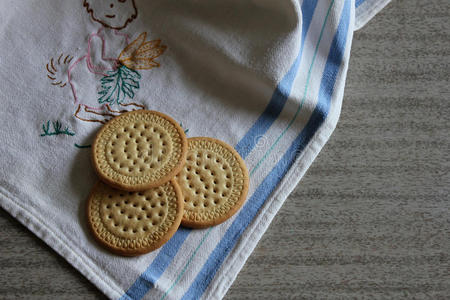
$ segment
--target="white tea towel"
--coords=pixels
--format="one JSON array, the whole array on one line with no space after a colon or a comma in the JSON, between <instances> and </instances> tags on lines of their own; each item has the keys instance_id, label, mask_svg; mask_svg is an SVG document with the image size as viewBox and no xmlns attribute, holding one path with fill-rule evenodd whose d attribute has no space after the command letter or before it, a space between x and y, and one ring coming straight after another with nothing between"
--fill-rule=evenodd
<instances>
[{"instance_id":1,"label":"white tea towel","mask_svg":"<svg viewBox=\"0 0 450 300\"><path fill-rule=\"evenodd\" d=\"M357 30L361 28L391 1L389 0L355 0L355 25L354 29Z\"/></svg>"},{"instance_id":2,"label":"white tea towel","mask_svg":"<svg viewBox=\"0 0 450 300\"><path fill-rule=\"evenodd\" d=\"M26 1L2 0L0 4L0 150L0 205L65 258L111 299L218 299L222 298L280 207L330 136L339 117L356 15L357 28L366 22L388 1L320 0L228 0L151 0L80 0L74 1L30 0ZM87 228L85 212L86 199L96 179L90 160L90 146L97 130L112 117L124 111L142 108L160 111L180 122L189 136L208 136L220 139L234 146L245 160L250 172L250 187L247 201L236 215L223 224L204 230L181 229L159 250L138 257L128 258L111 254L96 243ZM147 52L135 61L127 61L122 50L133 41L146 47Z\"/></svg>"}]
</instances>

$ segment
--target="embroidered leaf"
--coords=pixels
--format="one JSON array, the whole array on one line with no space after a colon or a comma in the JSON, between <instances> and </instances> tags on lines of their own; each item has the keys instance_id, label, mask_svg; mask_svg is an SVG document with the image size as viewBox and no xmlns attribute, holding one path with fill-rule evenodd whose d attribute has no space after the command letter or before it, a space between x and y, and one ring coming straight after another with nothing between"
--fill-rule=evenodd
<instances>
[{"instance_id":1,"label":"embroidered leaf","mask_svg":"<svg viewBox=\"0 0 450 300\"><path fill-rule=\"evenodd\" d=\"M119 56L119 60L121 61L123 60L127 60L132 58L134 53L139 49L144 42L146 38L147 34L146 32L142 32L138 37L123 49Z\"/></svg>"},{"instance_id":2,"label":"embroidered leaf","mask_svg":"<svg viewBox=\"0 0 450 300\"><path fill-rule=\"evenodd\" d=\"M124 64L128 67L135 70L148 69L154 68L155 67L159 67L160 65L159 63L154 61L151 59L146 59L134 58L134 60L125 61Z\"/></svg>"},{"instance_id":3,"label":"embroidered leaf","mask_svg":"<svg viewBox=\"0 0 450 300\"><path fill-rule=\"evenodd\" d=\"M144 33L140 34L138 38L128 45L120 54L118 59L122 64L130 69L138 70L141 69L149 69L160 66L158 62L153 60L158 57L164 53L167 48L165 45L161 45L161 40L157 39L158 40L145 41L147 35L144 31Z\"/></svg>"},{"instance_id":4,"label":"embroidered leaf","mask_svg":"<svg viewBox=\"0 0 450 300\"><path fill-rule=\"evenodd\" d=\"M162 54L163 54L166 49L166 46L162 45L160 45L161 41L162 40L154 40L146 42L137 50L136 54L136 58L149 59L157 58L158 57Z\"/></svg>"},{"instance_id":5,"label":"embroidered leaf","mask_svg":"<svg viewBox=\"0 0 450 300\"><path fill-rule=\"evenodd\" d=\"M135 90L140 88L139 81L141 76L138 72L131 69L125 66L120 66L117 70L113 71L109 71L107 76L104 76L101 80L101 91L97 94L99 94L98 103L120 104L128 99L126 98L133 99L135 95Z\"/></svg>"}]
</instances>

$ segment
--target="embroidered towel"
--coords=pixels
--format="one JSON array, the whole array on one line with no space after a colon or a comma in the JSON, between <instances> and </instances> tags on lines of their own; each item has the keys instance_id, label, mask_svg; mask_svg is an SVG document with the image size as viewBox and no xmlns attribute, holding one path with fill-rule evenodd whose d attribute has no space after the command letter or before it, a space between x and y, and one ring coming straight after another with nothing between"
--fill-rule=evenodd
<instances>
[{"instance_id":1,"label":"embroidered towel","mask_svg":"<svg viewBox=\"0 0 450 300\"><path fill-rule=\"evenodd\" d=\"M0 205L47 243L112 299L218 299L222 298L283 202L298 182L333 131L339 116L353 32L364 24L389 1L383 0L233 0L229 1L119 0L89 0L69 1L33 0L25 1L3 0L0 4L0 101L1 105L0 118ZM103 123L121 112L141 108L162 111L180 122L190 136L212 136L233 145L245 160L250 172L249 199L235 216L223 224L204 230L179 229L172 239L157 251L134 258L119 257L104 250L93 239L86 226L85 206L88 194L96 180L90 160L90 147L94 135ZM132 42L141 50L130 60L130 53L124 50Z\"/></svg>"}]
</instances>

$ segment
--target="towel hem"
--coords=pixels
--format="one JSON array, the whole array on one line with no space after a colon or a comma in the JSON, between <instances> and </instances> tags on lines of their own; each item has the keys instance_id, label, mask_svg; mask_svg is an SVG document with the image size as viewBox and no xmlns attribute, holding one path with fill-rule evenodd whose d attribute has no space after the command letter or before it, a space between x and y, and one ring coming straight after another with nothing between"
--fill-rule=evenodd
<instances>
[{"instance_id":1,"label":"towel hem","mask_svg":"<svg viewBox=\"0 0 450 300\"><path fill-rule=\"evenodd\" d=\"M210 285L203 295L202 299L222 299L234 281L250 255L253 251L278 211L289 195L295 188L311 165L326 143L335 129L339 119L344 91L348 62L344 60L344 64L339 73L337 82L341 80L341 84L335 83L340 88L335 91L331 99L332 106L328 117L314 135L312 139L305 147L304 151L295 161L270 197L272 200L262 207L259 218L254 220L255 225L253 230L247 234L246 238L241 239L235 247L235 255L233 258L231 253L225 260L223 264L224 268L220 276L215 277ZM345 55L348 57L351 49L352 38L346 46ZM352 15L352 22L349 23L354 26L354 9ZM349 28L349 34L354 31L354 28Z\"/></svg>"},{"instance_id":2,"label":"towel hem","mask_svg":"<svg viewBox=\"0 0 450 300\"><path fill-rule=\"evenodd\" d=\"M33 233L61 256L98 288L110 299L118 299L126 292L120 289L116 283L109 277L105 273L102 277L98 274L100 273L92 262L91 263L87 262L89 258L78 253L82 253L73 243L66 241L64 236L61 237L45 224L40 218L30 211L22 206L19 201L9 194L4 188L0 187L0 207L1 207ZM104 281L105 276L110 282Z\"/></svg>"},{"instance_id":3,"label":"towel hem","mask_svg":"<svg viewBox=\"0 0 450 300\"><path fill-rule=\"evenodd\" d=\"M373 17L377 14L387 5L392 1L390 0L379 0L379 2L373 3L375 1L368 1L364 3L356 9L356 11L361 10L361 14L357 14L357 16L355 19L355 26L354 31L358 30L365 26Z\"/></svg>"},{"instance_id":4,"label":"towel hem","mask_svg":"<svg viewBox=\"0 0 450 300\"><path fill-rule=\"evenodd\" d=\"M273 201L264 207L260 215L262 216L255 225L253 230L249 233L247 239L243 242L243 247L232 260L225 264L228 268L221 272L223 278L215 278L215 284L211 287L210 291L204 294L203 299L222 299L234 281L250 255L246 255L252 253L260 239L259 238L268 228L279 209L290 194L295 188L325 144L332 133L335 126L324 124L322 132L317 133L314 142L308 144L307 149L297 160L291 167L292 173L286 176L278 186L272 197ZM303 158L307 156L311 157L306 162Z\"/></svg>"}]
</instances>

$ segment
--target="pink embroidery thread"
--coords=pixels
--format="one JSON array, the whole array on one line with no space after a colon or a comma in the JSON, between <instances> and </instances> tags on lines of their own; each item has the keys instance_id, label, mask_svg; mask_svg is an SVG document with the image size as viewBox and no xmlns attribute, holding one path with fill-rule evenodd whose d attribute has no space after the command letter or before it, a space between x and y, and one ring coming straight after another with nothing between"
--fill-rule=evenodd
<instances>
[{"instance_id":1,"label":"pink embroidery thread","mask_svg":"<svg viewBox=\"0 0 450 300\"><path fill-rule=\"evenodd\" d=\"M137 10L134 0L126 1L120 1L113 6L110 2L84 0L83 5L92 20L102 25L97 31L89 35L87 43L87 52L72 63L72 57L60 55L56 60L56 64L64 66L58 70L55 66L55 58L51 58L50 62L46 64L47 76L52 81L52 85L63 87L69 84L76 108L74 116L82 121L105 123L111 117L130 110L144 109L144 106L136 103L126 103L134 98L136 92L139 88L139 80L141 76L137 70L159 67L159 63L153 60L165 52L166 46L160 44L161 40L146 41L146 33L141 33L135 41L131 42L128 34L118 31L124 28L137 17ZM96 100L91 96L79 96L80 91L84 91L86 87L77 85L72 79L79 78L78 68L75 75L75 68L81 64L84 59L86 63L86 67L89 73L102 76L100 80L101 86ZM126 43L125 47L117 58L106 57L106 40L110 35L105 34L106 28L110 28L113 36L120 36L120 40ZM104 64L94 62L94 46L100 53L100 59ZM116 11L117 18L111 19L104 12L109 11L114 7ZM113 104L118 106L117 110L110 108ZM93 88L89 82L87 88ZM87 95L93 91L86 90Z\"/></svg>"},{"instance_id":2,"label":"pink embroidery thread","mask_svg":"<svg viewBox=\"0 0 450 300\"><path fill-rule=\"evenodd\" d=\"M74 103L78 104L79 102L75 88L72 82L72 70L84 59L86 59L87 68L91 73L104 76L108 75L104 72L99 72L107 70L108 71L117 69L118 64L118 60L114 58L105 58L106 42L104 38L101 34L103 28L100 28L97 32L90 35L88 41L88 49L86 54L78 59L69 67L68 72L68 81L71 88L74 99ZM92 42L93 37L97 37L101 39L102 45L102 50L101 48L102 56L102 60L111 61L116 62L115 66L109 70L105 68L99 67L96 68L93 64L91 60L91 56ZM124 34L120 34L116 29L114 32L116 35L123 36L128 40L128 35ZM86 106L91 109L102 110L102 107L98 108Z\"/></svg>"}]
</instances>

